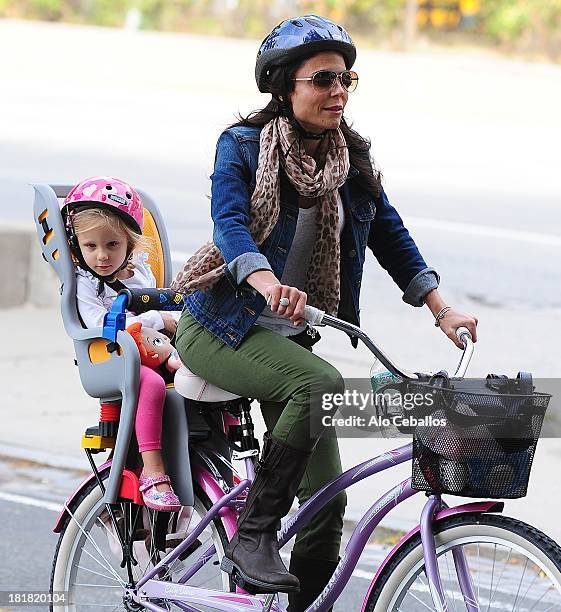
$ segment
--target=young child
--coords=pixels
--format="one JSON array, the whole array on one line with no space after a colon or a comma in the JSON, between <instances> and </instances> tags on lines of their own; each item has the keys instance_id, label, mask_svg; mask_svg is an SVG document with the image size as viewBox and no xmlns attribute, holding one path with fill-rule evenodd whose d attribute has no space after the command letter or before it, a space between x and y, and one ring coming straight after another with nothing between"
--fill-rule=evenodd
<instances>
[{"instance_id":1,"label":"young child","mask_svg":"<svg viewBox=\"0 0 561 612\"><path fill-rule=\"evenodd\" d=\"M102 176L85 179L73 188L64 201L62 209L71 251L76 263L78 311L84 324L88 328L102 326L104 316L111 307L119 289L126 288L156 287L156 281L147 261L148 255L142 250L149 247L148 241L142 236L143 220L143 206L140 197L132 187L120 179ZM145 505L159 511L178 511L181 507L166 475L161 453L162 416L165 397L165 382L159 374L145 365L141 365L139 392L135 429L144 467L140 479L140 487ZM174 334L177 322L169 312L149 311L136 316L126 311L127 326L139 321L144 326Z\"/></svg>"}]
</instances>

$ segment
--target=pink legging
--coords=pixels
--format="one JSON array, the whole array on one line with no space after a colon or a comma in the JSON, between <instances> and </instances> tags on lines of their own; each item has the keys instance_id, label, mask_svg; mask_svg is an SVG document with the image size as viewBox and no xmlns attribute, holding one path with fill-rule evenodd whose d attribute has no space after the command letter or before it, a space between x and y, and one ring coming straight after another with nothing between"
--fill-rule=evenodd
<instances>
[{"instance_id":1,"label":"pink legging","mask_svg":"<svg viewBox=\"0 0 561 612\"><path fill-rule=\"evenodd\" d=\"M164 405L166 388L164 380L157 372L146 366L141 365L140 370L140 378L137 410L135 424L135 429L140 452L161 449L162 417Z\"/></svg>"}]
</instances>

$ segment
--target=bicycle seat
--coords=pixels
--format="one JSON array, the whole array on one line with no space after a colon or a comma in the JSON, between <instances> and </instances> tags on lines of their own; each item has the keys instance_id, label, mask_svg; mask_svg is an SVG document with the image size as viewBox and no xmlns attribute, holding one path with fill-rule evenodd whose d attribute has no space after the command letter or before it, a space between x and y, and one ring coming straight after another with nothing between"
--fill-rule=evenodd
<instances>
[{"instance_id":1,"label":"bicycle seat","mask_svg":"<svg viewBox=\"0 0 561 612\"><path fill-rule=\"evenodd\" d=\"M227 391L223 390L212 384L195 374L184 365L175 373L174 384L176 392L187 399L205 402L222 402L240 398L241 396L233 394Z\"/></svg>"}]
</instances>

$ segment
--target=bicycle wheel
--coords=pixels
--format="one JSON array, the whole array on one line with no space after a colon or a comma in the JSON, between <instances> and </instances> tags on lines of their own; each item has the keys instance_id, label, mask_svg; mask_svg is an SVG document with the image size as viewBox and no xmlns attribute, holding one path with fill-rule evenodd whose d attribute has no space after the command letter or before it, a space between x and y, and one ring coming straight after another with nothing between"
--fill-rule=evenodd
<instances>
[{"instance_id":1,"label":"bicycle wheel","mask_svg":"<svg viewBox=\"0 0 561 612\"><path fill-rule=\"evenodd\" d=\"M449 611L466 611L455 570L453 550L461 547L466 557L479 607L482 612L545 612L561 610L561 549L555 542L533 527L512 518L488 514L464 514L441 521L435 529L435 539L438 564ZM430 593L424 563L420 534L417 534L384 569L377 582L379 586L371 592L365 608L367 612L417 612L436 611Z\"/></svg>"},{"instance_id":2,"label":"bicycle wheel","mask_svg":"<svg viewBox=\"0 0 561 612\"><path fill-rule=\"evenodd\" d=\"M119 610L138 609L133 606L127 607L123 600L123 588L129 581L126 568L121 568L122 552L115 530L102 498L102 491L94 481L86 489L70 510L72 514L61 532L55 553L51 576L51 592L64 591L69 595L65 604L52 606L53 610L77 610L85 612L89 610L108 609ZM138 581L157 562L192 531L210 507L211 503L201 490L196 487L194 509L184 508L178 513L161 513L127 502L113 505L115 514L120 525L126 524L128 537L133 541L133 549L138 565L132 567L134 580ZM232 591L233 587L229 576L220 570L220 563L228 540L222 522L218 518L213 520L201 534L193 546L181 555L159 578L163 580L175 580L214 544L216 551L215 558L207 562L186 584L193 586L202 586L219 590Z\"/></svg>"}]
</instances>

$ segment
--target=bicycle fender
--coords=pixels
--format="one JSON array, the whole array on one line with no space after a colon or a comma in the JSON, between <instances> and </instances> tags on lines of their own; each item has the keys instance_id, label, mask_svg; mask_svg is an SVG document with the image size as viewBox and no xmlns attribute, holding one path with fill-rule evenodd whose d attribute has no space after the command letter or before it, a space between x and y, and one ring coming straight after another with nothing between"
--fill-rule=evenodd
<instances>
[{"instance_id":1,"label":"bicycle fender","mask_svg":"<svg viewBox=\"0 0 561 612\"><path fill-rule=\"evenodd\" d=\"M473 513L502 512L504 507L504 503L499 501L485 501L481 502L473 502L454 507L443 509L436 514L433 521L438 522L451 516L468 513ZM392 559L399 550L403 546L420 531L420 525L417 526L401 538L386 557L378 569L369 587L364 599L361 612L365 612L365 607L371 592L377 583L379 577L386 566Z\"/></svg>"},{"instance_id":2,"label":"bicycle fender","mask_svg":"<svg viewBox=\"0 0 561 612\"><path fill-rule=\"evenodd\" d=\"M123 470L119 496L128 499L137 504L144 505L139 490L138 478L136 474L129 469ZM61 512L58 517L53 530L54 533L60 533L69 516L68 508L74 508L74 500L78 498L87 487L95 480L95 476L92 472L80 483L66 501ZM98 467L98 471L101 476L111 468L112 462L109 460Z\"/></svg>"}]
</instances>

